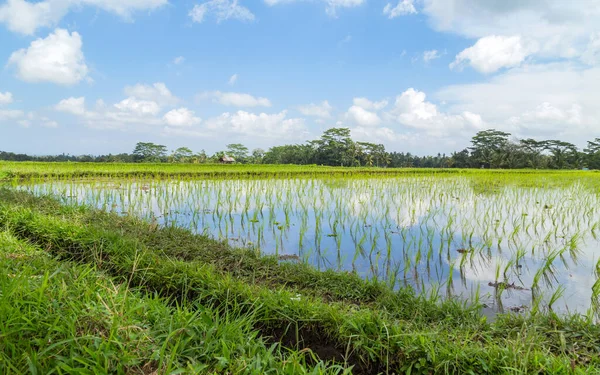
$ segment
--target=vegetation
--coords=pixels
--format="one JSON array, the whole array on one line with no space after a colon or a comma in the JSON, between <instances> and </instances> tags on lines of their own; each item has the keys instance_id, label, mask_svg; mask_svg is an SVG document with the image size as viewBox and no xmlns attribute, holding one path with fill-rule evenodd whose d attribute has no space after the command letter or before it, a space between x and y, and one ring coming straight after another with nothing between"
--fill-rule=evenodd
<instances>
[{"instance_id":1,"label":"vegetation","mask_svg":"<svg viewBox=\"0 0 600 375\"><path fill-rule=\"evenodd\" d=\"M249 164L276 164L319 165L348 167L437 168L491 168L514 169L530 168L535 169L580 169L584 167L592 169L600 169L600 137L588 142L588 146L581 151L573 144L558 140L511 139L511 134L491 129L478 132L472 139L472 146L450 155L418 156L401 152L388 152L383 145L364 142L357 142L351 139L350 128L332 128L325 131L320 138L303 144L276 146L266 151L257 148L251 152L247 147L241 144L228 144L225 149L210 156L203 150L197 153L186 147L180 147L169 154L166 146L145 142L139 142L131 154L105 155L97 156L87 155L31 156L0 151L0 160L13 161L61 161L128 163L136 162L155 163L159 162L180 163L216 163L224 154L234 157L238 163Z\"/></svg>"},{"instance_id":2,"label":"vegetation","mask_svg":"<svg viewBox=\"0 0 600 375\"><path fill-rule=\"evenodd\" d=\"M341 368L327 366L309 354L281 349L258 338L253 316L235 310L225 311L216 307L194 303L175 305L172 301L130 286L121 278L111 278L92 264L81 264L58 260L36 246L17 238L7 230L1 230L0 235L0 312L2 318L0 329L0 373L7 374L38 373L44 374L55 373L83 374L114 373L124 374L177 373L205 374L224 372L244 374L304 374L342 374Z\"/></svg>"},{"instance_id":3,"label":"vegetation","mask_svg":"<svg viewBox=\"0 0 600 375\"><path fill-rule=\"evenodd\" d=\"M409 287L394 291L351 274L320 273L298 264L281 263L272 257L261 257L252 252L233 248L203 236L81 206L63 206L53 199L5 189L0 190L0 250L2 261L0 307L3 319L0 329L0 366L4 366L4 373L29 371L50 372L172 373L341 373L343 367L354 373L413 373L420 374L475 373L479 374L528 373L575 374L594 373L598 367L599 328L588 318L579 316L559 316L550 311L529 316L499 315L493 323L478 315L478 304L468 307L456 300L439 301L433 296L416 295ZM281 343L272 347L266 342Z\"/></svg>"}]
</instances>

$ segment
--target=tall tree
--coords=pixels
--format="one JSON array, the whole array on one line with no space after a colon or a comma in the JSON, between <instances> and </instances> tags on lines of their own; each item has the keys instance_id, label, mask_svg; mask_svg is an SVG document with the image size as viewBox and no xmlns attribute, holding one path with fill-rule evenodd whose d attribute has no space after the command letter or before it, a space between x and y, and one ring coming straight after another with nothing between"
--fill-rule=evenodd
<instances>
[{"instance_id":1,"label":"tall tree","mask_svg":"<svg viewBox=\"0 0 600 375\"><path fill-rule=\"evenodd\" d=\"M587 166L591 169L600 169L600 138L595 138L595 140L586 142L588 143L586 150L584 149L586 160Z\"/></svg>"},{"instance_id":2,"label":"tall tree","mask_svg":"<svg viewBox=\"0 0 600 375\"><path fill-rule=\"evenodd\" d=\"M487 168L496 168L501 166L503 153L506 149L509 142L510 133L503 132L493 129L488 129L477 133L472 139L472 147L469 148L472 154L472 158L477 164Z\"/></svg>"},{"instance_id":3,"label":"tall tree","mask_svg":"<svg viewBox=\"0 0 600 375\"><path fill-rule=\"evenodd\" d=\"M133 152L134 157L136 161L149 162L159 162L165 159L167 151L167 147L163 145L160 145L149 142L138 142Z\"/></svg>"},{"instance_id":4,"label":"tall tree","mask_svg":"<svg viewBox=\"0 0 600 375\"><path fill-rule=\"evenodd\" d=\"M355 164L357 153L355 145L350 136L350 128L332 128L325 131L319 140L312 141L311 144L315 149L315 160L317 164L320 164L334 166L350 166Z\"/></svg>"},{"instance_id":5,"label":"tall tree","mask_svg":"<svg viewBox=\"0 0 600 375\"><path fill-rule=\"evenodd\" d=\"M226 153L230 156L236 159L237 162L246 162L247 157L248 159L248 154L249 150L247 147L242 144L238 143L233 143L235 144L228 144Z\"/></svg>"},{"instance_id":6,"label":"tall tree","mask_svg":"<svg viewBox=\"0 0 600 375\"><path fill-rule=\"evenodd\" d=\"M550 152L551 156L551 167L556 169L579 168L581 159L580 154L574 144L568 142L557 140L548 140L544 142L544 148Z\"/></svg>"},{"instance_id":7,"label":"tall tree","mask_svg":"<svg viewBox=\"0 0 600 375\"><path fill-rule=\"evenodd\" d=\"M171 157L172 161L178 163L186 163L190 162L193 155L193 151L190 149L186 147L180 147L173 151L171 155Z\"/></svg>"}]
</instances>

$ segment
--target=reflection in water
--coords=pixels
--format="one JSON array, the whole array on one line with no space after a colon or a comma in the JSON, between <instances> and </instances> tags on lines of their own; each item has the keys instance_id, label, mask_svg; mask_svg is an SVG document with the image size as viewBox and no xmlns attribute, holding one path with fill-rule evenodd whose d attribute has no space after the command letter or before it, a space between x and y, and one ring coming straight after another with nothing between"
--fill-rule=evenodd
<instances>
[{"instance_id":1,"label":"reflection in water","mask_svg":"<svg viewBox=\"0 0 600 375\"><path fill-rule=\"evenodd\" d=\"M354 272L365 278L383 281L393 287L411 284L417 291L480 299L496 311L508 309L518 311L538 306L560 311L585 312L589 308L595 281L597 234L600 227L599 194L578 183L565 186L530 187L474 181L474 177L438 177L428 176L373 179L338 179L238 180L45 182L21 187L39 193L53 193L62 196L67 202L84 203L110 211L142 217L162 225L176 225L226 241L235 246L246 246L293 261L298 258L318 268Z\"/></svg>"}]
</instances>

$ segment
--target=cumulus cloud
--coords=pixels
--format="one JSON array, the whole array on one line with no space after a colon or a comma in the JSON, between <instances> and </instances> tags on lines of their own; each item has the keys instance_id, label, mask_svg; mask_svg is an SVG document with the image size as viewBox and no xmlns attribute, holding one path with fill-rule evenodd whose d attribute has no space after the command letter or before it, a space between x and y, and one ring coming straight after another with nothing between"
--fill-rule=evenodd
<instances>
[{"instance_id":1,"label":"cumulus cloud","mask_svg":"<svg viewBox=\"0 0 600 375\"><path fill-rule=\"evenodd\" d=\"M244 93L215 91L213 92L206 92L198 95L197 99L201 100L203 99L212 98L214 102L222 104L222 105L240 107L256 107L258 106L269 107L272 105L269 99L262 97L255 97L249 94Z\"/></svg>"},{"instance_id":2,"label":"cumulus cloud","mask_svg":"<svg viewBox=\"0 0 600 375\"><path fill-rule=\"evenodd\" d=\"M161 82L158 82L151 85L147 85L139 83L133 86L126 86L124 90L125 94L129 96L144 100L153 101L161 105L173 105L178 103L179 99L172 94L165 84Z\"/></svg>"},{"instance_id":3,"label":"cumulus cloud","mask_svg":"<svg viewBox=\"0 0 600 375\"><path fill-rule=\"evenodd\" d=\"M215 118L210 119L206 121L206 129L212 131L219 131L244 136L267 138L285 139L289 140L296 139L301 139L307 132L303 119L295 118L287 119L287 111L283 111L279 113L271 114L262 113L258 114L251 113L244 111L238 111L234 113L225 113Z\"/></svg>"},{"instance_id":4,"label":"cumulus cloud","mask_svg":"<svg viewBox=\"0 0 600 375\"><path fill-rule=\"evenodd\" d=\"M483 73L492 73L497 71L502 68L519 66L527 57L537 51L537 46L534 42L525 43L519 35L509 37L492 35L480 39L471 47L464 50L457 55L455 61L449 65L451 69L461 68L466 63L470 64L473 68Z\"/></svg>"},{"instance_id":5,"label":"cumulus cloud","mask_svg":"<svg viewBox=\"0 0 600 375\"><path fill-rule=\"evenodd\" d=\"M597 84L600 80L600 67L583 68L565 63L553 63L541 65L528 65L506 71L483 83L454 85L445 87L437 92L436 98L447 102L450 109L454 111L469 111L485 114L485 119L495 127L522 137L544 137L554 131L554 138L560 133L564 139L582 146L592 133L600 133L600 110L596 102Z\"/></svg>"},{"instance_id":6,"label":"cumulus cloud","mask_svg":"<svg viewBox=\"0 0 600 375\"><path fill-rule=\"evenodd\" d=\"M58 111L70 113L76 115L83 115L86 113L85 106L85 97L80 97L78 98L73 97L61 100L54 108Z\"/></svg>"},{"instance_id":7,"label":"cumulus cloud","mask_svg":"<svg viewBox=\"0 0 600 375\"><path fill-rule=\"evenodd\" d=\"M24 112L20 110L4 110L0 109L0 121L5 120L15 120L23 117L24 116Z\"/></svg>"},{"instance_id":8,"label":"cumulus cloud","mask_svg":"<svg viewBox=\"0 0 600 375\"><path fill-rule=\"evenodd\" d=\"M195 5L189 13L189 15L195 23L201 23L209 16L214 17L217 23L232 19L242 21L254 21L255 17L253 13L247 8L238 4L238 0L211 0L201 4Z\"/></svg>"},{"instance_id":9,"label":"cumulus cloud","mask_svg":"<svg viewBox=\"0 0 600 375\"><path fill-rule=\"evenodd\" d=\"M35 33L37 29L44 27L54 27L71 9L82 6L93 6L118 15L127 20L131 20L132 14L137 11L150 10L160 7L168 3L168 0L128 0L124 1L120 0L48 0L35 2L22 0L7 0L4 4L0 5L0 23L4 23L9 30L22 34L31 35Z\"/></svg>"},{"instance_id":10,"label":"cumulus cloud","mask_svg":"<svg viewBox=\"0 0 600 375\"><path fill-rule=\"evenodd\" d=\"M310 103L310 104L298 107L298 109L303 115L316 117L324 119L331 118L331 112L333 108L328 102L327 99L319 104Z\"/></svg>"},{"instance_id":11,"label":"cumulus cloud","mask_svg":"<svg viewBox=\"0 0 600 375\"><path fill-rule=\"evenodd\" d=\"M108 107L101 99L97 101L94 109L87 109L85 103L85 97L76 98L72 97L60 101L54 108L55 110L71 114L76 116L87 126L91 128L104 129L116 129L123 128L127 125L139 126L141 128L146 128L152 125L161 125L165 123L165 119L158 117L160 106L155 102L136 99L135 97L130 97Z\"/></svg>"},{"instance_id":12,"label":"cumulus cloud","mask_svg":"<svg viewBox=\"0 0 600 375\"><path fill-rule=\"evenodd\" d=\"M390 19L405 15L414 14L418 13L414 5L414 0L400 0L395 7L392 3L387 3L383 10L383 14L387 16Z\"/></svg>"},{"instance_id":13,"label":"cumulus cloud","mask_svg":"<svg viewBox=\"0 0 600 375\"><path fill-rule=\"evenodd\" d=\"M0 93L0 105L4 105L9 104L13 102L13 97L12 93L8 92L2 93L1 91Z\"/></svg>"},{"instance_id":14,"label":"cumulus cloud","mask_svg":"<svg viewBox=\"0 0 600 375\"><path fill-rule=\"evenodd\" d=\"M468 111L464 111L460 114L451 114L440 111L436 105L426 100L426 93L410 88L396 98L393 109L389 111L386 115L388 119L394 121L403 126L424 132L430 135L443 137L457 131L464 131L471 132L479 130L483 127L484 123L480 115Z\"/></svg>"},{"instance_id":15,"label":"cumulus cloud","mask_svg":"<svg viewBox=\"0 0 600 375\"><path fill-rule=\"evenodd\" d=\"M583 53L589 41L591 35L600 31L600 8L597 0L564 1L559 0L493 1L463 0L423 0L423 13L429 17L429 22L436 30L454 32L465 37L477 39L493 35L520 36L525 40L535 42L538 47L534 52L534 56L556 58L571 58L579 56Z\"/></svg>"},{"instance_id":16,"label":"cumulus cloud","mask_svg":"<svg viewBox=\"0 0 600 375\"><path fill-rule=\"evenodd\" d=\"M357 97L359 98L354 98L353 101L354 106L358 106L363 108L367 110L373 110L378 111L384 108L388 105L388 101L384 100L377 102L370 101L369 99L362 97Z\"/></svg>"},{"instance_id":17,"label":"cumulus cloud","mask_svg":"<svg viewBox=\"0 0 600 375\"><path fill-rule=\"evenodd\" d=\"M318 1L325 4L325 10L327 14L333 17L337 17L337 13L338 9L345 8L352 8L360 6L364 4L367 0L320 0ZM301 0L263 0L267 5L272 6L282 4L287 4L299 1Z\"/></svg>"},{"instance_id":18,"label":"cumulus cloud","mask_svg":"<svg viewBox=\"0 0 600 375\"><path fill-rule=\"evenodd\" d=\"M363 126L376 126L380 124L381 120L379 116L375 112L371 112L359 106L355 105L348 109L345 118L356 124Z\"/></svg>"},{"instance_id":19,"label":"cumulus cloud","mask_svg":"<svg viewBox=\"0 0 600 375\"><path fill-rule=\"evenodd\" d=\"M582 107L578 104L573 104L569 107L565 108L559 108L548 102L543 102L534 109L525 112L520 115L509 117L508 124L515 126L515 130L527 133L547 136L551 135L555 137L563 132L567 126L564 125L575 126L582 124Z\"/></svg>"},{"instance_id":20,"label":"cumulus cloud","mask_svg":"<svg viewBox=\"0 0 600 375\"><path fill-rule=\"evenodd\" d=\"M140 100L134 97L129 97L114 105L114 107L124 112L129 112L135 115L140 116L153 116L157 115L160 111L160 107L157 102L146 100Z\"/></svg>"},{"instance_id":21,"label":"cumulus cloud","mask_svg":"<svg viewBox=\"0 0 600 375\"><path fill-rule=\"evenodd\" d=\"M600 32L590 35L589 41L581 57L582 62L589 65L596 65L600 63Z\"/></svg>"},{"instance_id":22,"label":"cumulus cloud","mask_svg":"<svg viewBox=\"0 0 600 375\"><path fill-rule=\"evenodd\" d=\"M185 108L178 108L180 109L175 109L168 112L163 116L164 121L170 126L179 127L189 127L200 123L201 119L195 116L195 112Z\"/></svg>"},{"instance_id":23,"label":"cumulus cloud","mask_svg":"<svg viewBox=\"0 0 600 375\"><path fill-rule=\"evenodd\" d=\"M12 53L7 64L15 66L17 77L22 80L29 82L50 82L65 85L73 85L87 77L88 70L82 50L82 40L80 36L77 32L70 33L66 30L62 29L57 29L44 39L40 38L33 41L27 49L22 49Z\"/></svg>"},{"instance_id":24,"label":"cumulus cloud","mask_svg":"<svg viewBox=\"0 0 600 375\"><path fill-rule=\"evenodd\" d=\"M423 61L426 63L428 63L433 60L440 58L441 56L437 50L428 50L423 53Z\"/></svg>"},{"instance_id":25,"label":"cumulus cloud","mask_svg":"<svg viewBox=\"0 0 600 375\"><path fill-rule=\"evenodd\" d=\"M45 117L44 117L41 119L40 126L47 128L58 128L59 126L58 122L49 119Z\"/></svg>"}]
</instances>

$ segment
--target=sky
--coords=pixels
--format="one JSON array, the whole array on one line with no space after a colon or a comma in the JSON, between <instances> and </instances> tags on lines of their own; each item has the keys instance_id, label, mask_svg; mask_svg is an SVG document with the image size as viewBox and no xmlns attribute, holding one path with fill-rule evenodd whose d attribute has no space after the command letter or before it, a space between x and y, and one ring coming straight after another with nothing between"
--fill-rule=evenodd
<instances>
[{"instance_id":1,"label":"sky","mask_svg":"<svg viewBox=\"0 0 600 375\"><path fill-rule=\"evenodd\" d=\"M516 138L561 139L583 148L600 133L600 0L89 0L0 0L0 150L38 155L55 154L99 154L131 152L138 141L164 144L171 150L182 146L213 153L232 143L241 143L252 149L299 143L318 138L323 131L332 127L349 127L355 140L383 143L388 150L422 155L457 152L469 146L471 137L478 131L493 128L509 132Z\"/></svg>"}]
</instances>

